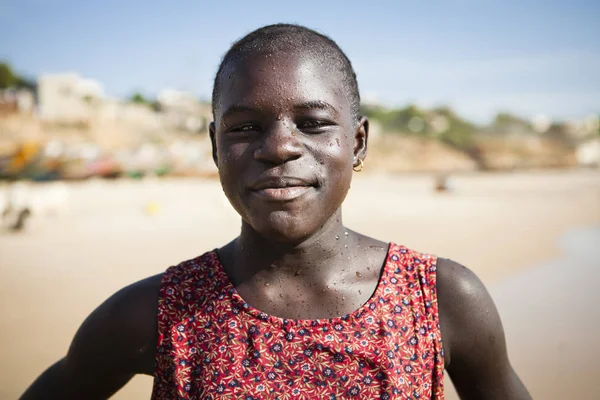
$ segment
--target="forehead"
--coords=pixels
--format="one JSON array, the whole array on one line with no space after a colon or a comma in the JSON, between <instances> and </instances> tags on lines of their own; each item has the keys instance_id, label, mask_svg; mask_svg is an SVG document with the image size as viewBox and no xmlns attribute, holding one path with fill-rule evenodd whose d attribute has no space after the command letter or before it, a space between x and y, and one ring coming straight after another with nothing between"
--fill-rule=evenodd
<instances>
[{"instance_id":1,"label":"forehead","mask_svg":"<svg viewBox=\"0 0 600 400\"><path fill-rule=\"evenodd\" d=\"M281 110L293 107L294 104L310 101L321 101L332 105L340 111L344 109L349 110L348 100L344 94L342 75L320 57L316 57L300 52L292 53L286 52L278 54L255 54L233 62L228 63L220 77L218 99L215 110L217 115L223 112L233 105L240 105L256 108L271 108Z\"/></svg>"}]
</instances>

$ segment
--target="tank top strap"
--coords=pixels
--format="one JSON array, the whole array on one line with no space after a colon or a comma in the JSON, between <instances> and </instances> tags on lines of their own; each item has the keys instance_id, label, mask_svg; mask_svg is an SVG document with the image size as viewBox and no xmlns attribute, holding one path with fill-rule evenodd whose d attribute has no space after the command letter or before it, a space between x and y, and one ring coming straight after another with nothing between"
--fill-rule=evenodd
<instances>
[{"instance_id":1,"label":"tank top strap","mask_svg":"<svg viewBox=\"0 0 600 400\"><path fill-rule=\"evenodd\" d=\"M210 307L222 291L223 283L218 272L218 256L214 250L195 258L170 267L164 272L159 290L158 309L158 339L155 362L154 384L152 399L178 398L176 389L178 376L175 372L181 370L181 365L177 365L175 354L187 349L185 343L190 342L189 327L202 327L211 322L202 319L203 313L197 311ZM188 351L194 351L192 346Z\"/></svg>"},{"instance_id":2,"label":"tank top strap","mask_svg":"<svg viewBox=\"0 0 600 400\"><path fill-rule=\"evenodd\" d=\"M403 304L412 306L415 320L424 319L426 322L427 335L433 348L435 364L433 374L434 388L436 383L438 388L442 391L443 385L444 357L442 338L439 320L439 312L437 292L437 266L438 260L437 256L418 252L404 246L392 244L390 248L389 262L394 262L396 267L393 271L395 276L389 280L399 279L404 287Z\"/></svg>"},{"instance_id":3,"label":"tank top strap","mask_svg":"<svg viewBox=\"0 0 600 400\"><path fill-rule=\"evenodd\" d=\"M166 327L176 321L180 321L193 316L196 310L213 299L214 295L222 290L223 284L218 267L218 257L215 251L210 251L198 257L168 268L163 275L159 292L159 305L158 310L159 330L162 322Z\"/></svg>"}]
</instances>

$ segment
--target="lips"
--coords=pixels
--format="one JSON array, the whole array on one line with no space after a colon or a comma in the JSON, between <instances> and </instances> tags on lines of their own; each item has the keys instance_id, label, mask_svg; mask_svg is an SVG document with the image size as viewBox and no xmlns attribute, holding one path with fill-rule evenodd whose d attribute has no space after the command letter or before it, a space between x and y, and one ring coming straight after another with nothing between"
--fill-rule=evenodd
<instances>
[{"instance_id":1,"label":"lips","mask_svg":"<svg viewBox=\"0 0 600 400\"><path fill-rule=\"evenodd\" d=\"M269 177L271 178L262 179L253 184L250 188L253 193L265 199L275 201L290 201L302 196L311 190L315 186L314 183L304 179L292 177Z\"/></svg>"}]
</instances>

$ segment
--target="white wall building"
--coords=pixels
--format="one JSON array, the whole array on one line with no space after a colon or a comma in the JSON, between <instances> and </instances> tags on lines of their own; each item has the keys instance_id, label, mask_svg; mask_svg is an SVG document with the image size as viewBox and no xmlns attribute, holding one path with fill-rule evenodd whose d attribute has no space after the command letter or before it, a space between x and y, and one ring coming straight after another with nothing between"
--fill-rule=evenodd
<instances>
[{"instance_id":1,"label":"white wall building","mask_svg":"<svg viewBox=\"0 0 600 400\"><path fill-rule=\"evenodd\" d=\"M600 138L593 138L582 143L577 147L576 154L577 160L580 166L594 167L600 167Z\"/></svg>"},{"instance_id":2,"label":"white wall building","mask_svg":"<svg viewBox=\"0 0 600 400\"><path fill-rule=\"evenodd\" d=\"M65 123L88 122L93 111L92 107L92 103L100 101L105 97L103 87L99 82L81 77L75 73L66 73L62 74L42 75L38 81L38 86L39 114L41 119L48 121L60 123Z\"/></svg>"},{"instance_id":3,"label":"white wall building","mask_svg":"<svg viewBox=\"0 0 600 400\"><path fill-rule=\"evenodd\" d=\"M164 119L165 127L196 132L206 131L208 122L212 119L211 114L210 106L200 103L194 95L188 92L170 89L165 89L158 94L157 99L160 106L164 114Z\"/></svg>"}]
</instances>

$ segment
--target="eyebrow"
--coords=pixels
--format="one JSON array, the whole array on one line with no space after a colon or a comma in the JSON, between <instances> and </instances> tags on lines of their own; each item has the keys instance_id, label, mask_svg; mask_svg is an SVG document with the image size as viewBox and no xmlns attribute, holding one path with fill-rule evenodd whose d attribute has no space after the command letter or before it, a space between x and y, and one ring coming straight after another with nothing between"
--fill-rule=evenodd
<instances>
[{"instance_id":1,"label":"eyebrow","mask_svg":"<svg viewBox=\"0 0 600 400\"><path fill-rule=\"evenodd\" d=\"M234 104L229 107L225 111L222 116L223 119L231 114L238 113L252 113L257 112L257 110L253 108L250 107L237 104Z\"/></svg>"},{"instance_id":2,"label":"eyebrow","mask_svg":"<svg viewBox=\"0 0 600 400\"><path fill-rule=\"evenodd\" d=\"M320 100L314 100L312 101L307 101L296 105L292 108L297 111L300 110L319 110L328 111L338 115L339 113L332 105L324 101ZM260 111L251 107L238 104L232 104L223 114L223 118L235 113L255 113Z\"/></svg>"},{"instance_id":3,"label":"eyebrow","mask_svg":"<svg viewBox=\"0 0 600 400\"><path fill-rule=\"evenodd\" d=\"M324 101L318 100L313 101L308 101L294 106L294 110L320 110L327 111L331 112L335 114L339 114L335 107L328 103Z\"/></svg>"}]
</instances>

